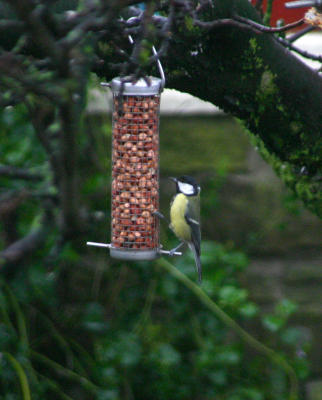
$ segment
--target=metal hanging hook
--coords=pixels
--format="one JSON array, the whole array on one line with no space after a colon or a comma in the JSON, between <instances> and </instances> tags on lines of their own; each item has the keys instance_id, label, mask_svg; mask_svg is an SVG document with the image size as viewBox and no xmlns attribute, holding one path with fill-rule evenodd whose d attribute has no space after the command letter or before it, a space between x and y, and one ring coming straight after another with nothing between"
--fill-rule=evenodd
<instances>
[{"instance_id":1,"label":"metal hanging hook","mask_svg":"<svg viewBox=\"0 0 322 400\"><path fill-rule=\"evenodd\" d=\"M163 68L161 62L159 58L157 58L157 64L161 79L160 91L162 91L164 89L165 85L165 76ZM128 35L129 42L133 45L134 43L134 41L131 35ZM154 45L152 48L153 55L157 56L158 54ZM129 22L137 17L132 17L127 20L127 22Z\"/></svg>"}]
</instances>

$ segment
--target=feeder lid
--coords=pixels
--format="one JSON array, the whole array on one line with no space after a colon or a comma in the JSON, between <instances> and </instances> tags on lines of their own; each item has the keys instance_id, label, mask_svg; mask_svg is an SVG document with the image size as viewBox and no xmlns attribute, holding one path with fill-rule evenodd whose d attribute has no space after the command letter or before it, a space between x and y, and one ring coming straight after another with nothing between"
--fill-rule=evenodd
<instances>
[{"instance_id":1,"label":"feeder lid","mask_svg":"<svg viewBox=\"0 0 322 400\"><path fill-rule=\"evenodd\" d=\"M123 95L138 95L142 96L153 95L159 94L162 90L162 80L158 78L154 77L148 77L149 81L150 81L150 85L142 78L135 83L129 82L124 83ZM120 77L115 77L111 82L111 86L113 93L118 94L121 89L122 81Z\"/></svg>"}]
</instances>

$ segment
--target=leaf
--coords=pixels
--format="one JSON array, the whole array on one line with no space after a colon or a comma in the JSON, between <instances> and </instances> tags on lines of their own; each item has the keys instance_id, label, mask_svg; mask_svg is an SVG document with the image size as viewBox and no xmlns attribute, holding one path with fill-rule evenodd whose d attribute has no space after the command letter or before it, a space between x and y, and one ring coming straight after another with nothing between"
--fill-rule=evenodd
<instances>
[{"instance_id":1,"label":"leaf","mask_svg":"<svg viewBox=\"0 0 322 400\"><path fill-rule=\"evenodd\" d=\"M222 350L218 349L218 353L214 355L215 360L219 363L221 364L228 365L237 365L240 360L240 356L241 356L239 352L233 349L227 348L223 348Z\"/></svg>"},{"instance_id":2,"label":"leaf","mask_svg":"<svg viewBox=\"0 0 322 400\"><path fill-rule=\"evenodd\" d=\"M105 333L108 328L108 324L106 320L104 315L105 311L103 306L98 303L93 302L87 304L84 312L82 326L88 331L95 333Z\"/></svg>"},{"instance_id":3,"label":"leaf","mask_svg":"<svg viewBox=\"0 0 322 400\"><path fill-rule=\"evenodd\" d=\"M279 317L275 315L268 315L263 318L263 324L268 330L272 332L276 332L284 325L285 321L284 319Z\"/></svg>"},{"instance_id":4,"label":"leaf","mask_svg":"<svg viewBox=\"0 0 322 400\"><path fill-rule=\"evenodd\" d=\"M276 305L275 310L276 314L283 318L287 318L286 319L290 316L296 311L297 307L297 306L295 303L288 299L283 299Z\"/></svg>"},{"instance_id":5,"label":"leaf","mask_svg":"<svg viewBox=\"0 0 322 400\"><path fill-rule=\"evenodd\" d=\"M231 286L227 285L220 289L219 294L220 303L223 305L228 305L234 307L238 306L240 304L246 300L247 296L247 291L244 289L240 289L233 286Z\"/></svg>"},{"instance_id":6,"label":"leaf","mask_svg":"<svg viewBox=\"0 0 322 400\"><path fill-rule=\"evenodd\" d=\"M179 354L173 346L167 343L161 343L158 347L153 353L152 358L163 367L167 368L179 363L181 358L180 354Z\"/></svg>"},{"instance_id":7,"label":"leaf","mask_svg":"<svg viewBox=\"0 0 322 400\"><path fill-rule=\"evenodd\" d=\"M246 304L241 305L239 311L241 315L247 318L249 318L253 317L257 314L258 310L258 306L254 303L250 302L244 303Z\"/></svg>"}]
</instances>

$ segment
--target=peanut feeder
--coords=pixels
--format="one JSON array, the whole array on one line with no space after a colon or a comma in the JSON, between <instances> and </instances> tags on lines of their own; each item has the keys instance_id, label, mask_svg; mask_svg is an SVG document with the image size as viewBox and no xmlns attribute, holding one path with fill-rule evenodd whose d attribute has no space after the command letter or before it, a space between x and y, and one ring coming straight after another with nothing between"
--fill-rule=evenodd
<instances>
[{"instance_id":1,"label":"peanut feeder","mask_svg":"<svg viewBox=\"0 0 322 400\"><path fill-rule=\"evenodd\" d=\"M162 89L161 79L151 77L149 83L142 79L135 83L125 83L121 94L122 83L120 78L114 78L111 84L113 95L113 126L112 159L112 216L110 256L117 258L153 260L158 255L159 243L159 220L153 213L159 209L159 119L160 93Z\"/></svg>"},{"instance_id":2,"label":"peanut feeder","mask_svg":"<svg viewBox=\"0 0 322 400\"><path fill-rule=\"evenodd\" d=\"M161 68L161 79L153 77L138 80L135 84L129 82L123 83L120 77L113 79L111 83L106 85L111 87L113 95L112 134L112 172L111 195L111 244L87 242L88 245L110 248L110 257L129 260L152 260L163 254L169 254L169 251L161 250L159 234L159 219L155 214L159 209L159 123L160 95L164 85L164 76ZM182 255L176 251L175 255Z\"/></svg>"}]
</instances>

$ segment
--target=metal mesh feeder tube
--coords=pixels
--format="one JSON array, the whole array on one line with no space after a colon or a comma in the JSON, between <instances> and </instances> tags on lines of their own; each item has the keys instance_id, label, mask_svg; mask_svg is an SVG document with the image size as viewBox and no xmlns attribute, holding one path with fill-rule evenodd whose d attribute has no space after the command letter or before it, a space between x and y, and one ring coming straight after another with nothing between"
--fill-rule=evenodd
<instances>
[{"instance_id":1,"label":"metal mesh feeder tube","mask_svg":"<svg viewBox=\"0 0 322 400\"><path fill-rule=\"evenodd\" d=\"M162 255L175 256L182 255L182 252L164 250L160 244L159 231L159 123L160 105L160 94L164 88L165 78L160 61L157 60L161 78L150 77L146 79L141 79L135 83L123 82L121 78L115 78L109 83L102 83L102 86L106 86L112 89L113 97L112 122L112 167L111 200L111 243L87 242L87 245L109 249L111 257L127 260L152 260ZM153 46L152 50L156 55L156 51Z\"/></svg>"},{"instance_id":2,"label":"metal mesh feeder tube","mask_svg":"<svg viewBox=\"0 0 322 400\"><path fill-rule=\"evenodd\" d=\"M115 258L134 260L150 260L158 258L160 245L159 238L159 220L153 213L159 209L159 120L161 80L153 77L147 82L142 79L134 84L129 82L123 84L120 78L112 79L111 88L113 93L112 148L112 175L111 208L112 212L111 225L111 240L110 255Z\"/></svg>"}]
</instances>

